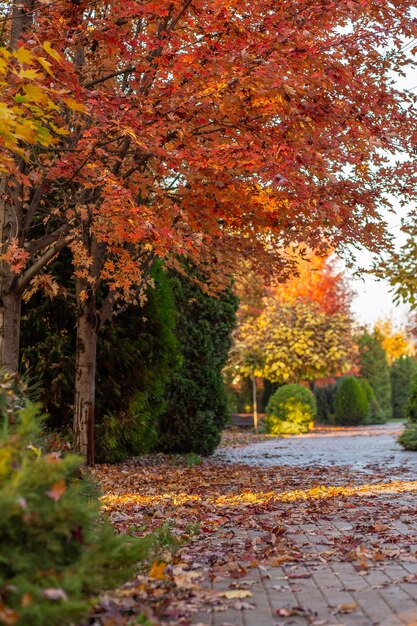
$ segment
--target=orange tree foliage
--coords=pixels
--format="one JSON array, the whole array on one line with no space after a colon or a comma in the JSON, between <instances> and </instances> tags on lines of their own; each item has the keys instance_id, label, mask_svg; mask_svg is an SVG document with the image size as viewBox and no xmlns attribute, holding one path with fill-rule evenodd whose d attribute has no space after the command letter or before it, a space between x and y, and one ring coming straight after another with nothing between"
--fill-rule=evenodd
<instances>
[{"instance_id":1,"label":"orange tree foliage","mask_svg":"<svg viewBox=\"0 0 417 626\"><path fill-rule=\"evenodd\" d=\"M261 376L273 382L289 382L312 381L323 377L341 374L353 369L356 351L352 336L352 322L349 311L350 290L342 272L336 270L332 262L310 255L298 263L298 275L283 283L267 288L257 310L253 308L250 296L242 295L239 324L235 333L234 342L230 357L229 366L231 372L238 375L252 375Z\"/></svg>"},{"instance_id":2,"label":"orange tree foliage","mask_svg":"<svg viewBox=\"0 0 417 626\"><path fill-rule=\"evenodd\" d=\"M416 351L414 343L407 334L406 330L402 329L395 330L391 320L387 319L385 320L380 320L376 323L375 328L376 337L379 339L387 356L388 363L391 365L398 359L404 356L414 356Z\"/></svg>"},{"instance_id":3,"label":"orange tree foliage","mask_svg":"<svg viewBox=\"0 0 417 626\"><path fill-rule=\"evenodd\" d=\"M381 242L383 229L378 214L378 203L389 204L387 191L413 195L414 187L402 175L409 163L391 164L388 154L411 151L417 126L412 110L415 95L397 90L390 76L412 62L402 49L404 38L414 36L417 26L410 16L411 0L382 3L378 0L302 1L246 0L124 0L38 3L25 0L14 4L2 36L15 48L26 44L35 56L48 44L53 53L41 86L60 89L61 102L48 126L67 130L54 147L34 146L27 166L13 160L9 166L2 209L7 227L1 232L4 257L18 273L2 273L0 291L6 331L0 337L18 336L18 299L34 276L52 292L57 290L47 272L48 263L67 243L73 250L82 347L123 299L136 300L154 257L160 255L175 265L178 255L188 255L209 271L209 288L224 286L238 256L250 259L260 269L283 266L282 246L289 241L305 241L317 248L358 241L373 248ZM1 361L16 368L16 344L4 349L0 345ZM90 342L88 361L80 369L94 376L94 342ZM87 402L90 415L94 402L90 380L88 398L79 398L81 408Z\"/></svg>"},{"instance_id":4,"label":"orange tree foliage","mask_svg":"<svg viewBox=\"0 0 417 626\"><path fill-rule=\"evenodd\" d=\"M378 201L388 204L384 191L396 189L401 171L380 151L409 150L416 124L406 105L414 102L414 95L396 90L387 71L402 68L411 61L400 51L404 36L413 36L416 26L409 16L410 0L382 4L373 0L316 3L263 0L252 2L186 0L109 2L75 3L63 1L39 5L20 33L36 56L46 40L63 61L52 60L54 76L46 75L42 86L60 85L63 107L56 112L56 127L65 122L68 133L53 151L36 148L34 161L24 175L10 166L22 186L19 198L24 219L17 229L19 249L29 251L26 268L33 267L45 243L33 243L31 228L36 215L48 225L48 243L70 233L77 273L86 279L81 297L88 297L103 280L114 294L131 297L141 273L135 248L139 242L161 257L181 252L218 266L238 253L262 260L268 255L282 263L280 243L290 237L319 245L325 242L362 241L370 246L381 238L381 226L377 213ZM390 54L379 52L389 41Z\"/></svg>"}]
</instances>

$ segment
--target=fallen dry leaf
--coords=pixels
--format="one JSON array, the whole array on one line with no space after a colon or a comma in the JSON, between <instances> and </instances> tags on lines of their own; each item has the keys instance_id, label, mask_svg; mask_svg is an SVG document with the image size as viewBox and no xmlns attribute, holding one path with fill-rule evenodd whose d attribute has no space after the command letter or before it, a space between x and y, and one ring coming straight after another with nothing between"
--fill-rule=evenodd
<instances>
[{"instance_id":1,"label":"fallen dry leaf","mask_svg":"<svg viewBox=\"0 0 417 626\"><path fill-rule=\"evenodd\" d=\"M62 478L51 486L51 487L46 493L50 498L56 502L60 500L60 499L66 491L67 489L65 482Z\"/></svg>"},{"instance_id":2,"label":"fallen dry leaf","mask_svg":"<svg viewBox=\"0 0 417 626\"><path fill-rule=\"evenodd\" d=\"M149 572L149 577L155 579L161 580L170 578L166 575L164 573L167 564L164 562L154 561Z\"/></svg>"},{"instance_id":3,"label":"fallen dry leaf","mask_svg":"<svg viewBox=\"0 0 417 626\"><path fill-rule=\"evenodd\" d=\"M219 593L218 595L222 596L228 599L241 599L249 597L253 596L252 595L251 591L240 589L235 589L237 590L232 590Z\"/></svg>"}]
</instances>

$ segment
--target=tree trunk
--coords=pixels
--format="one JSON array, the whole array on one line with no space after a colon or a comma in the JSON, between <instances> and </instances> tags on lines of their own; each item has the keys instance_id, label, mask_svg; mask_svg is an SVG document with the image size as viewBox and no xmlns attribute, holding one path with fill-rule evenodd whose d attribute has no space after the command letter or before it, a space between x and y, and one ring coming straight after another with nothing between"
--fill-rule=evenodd
<instances>
[{"instance_id":1,"label":"tree trunk","mask_svg":"<svg viewBox=\"0 0 417 626\"><path fill-rule=\"evenodd\" d=\"M21 298L20 294L13 291L2 294L0 290L0 362L1 366L15 373L18 371L19 361L20 318L21 308Z\"/></svg>"},{"instance_id":2,"label":"tree trunk","mask_svg":"<svg viewBox=\"0 0 417 626\"><path fill-rule=\"evenodd\" d=\"M97 326L94 301L89 300L80 304L78 309L75 377L74 423L73 427L75 448L83 457L89 465L94 465L94 425L95 403L95 386L97 339Z\"/></svg>"}]
</instances>

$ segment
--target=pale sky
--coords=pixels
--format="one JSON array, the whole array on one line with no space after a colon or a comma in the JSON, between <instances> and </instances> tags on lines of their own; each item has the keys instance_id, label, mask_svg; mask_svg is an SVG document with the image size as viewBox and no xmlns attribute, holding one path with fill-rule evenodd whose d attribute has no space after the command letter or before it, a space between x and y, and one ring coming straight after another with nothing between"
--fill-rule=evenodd
<instances>
[{"instance_id":1,"label":"pale sky","mask_svg":"<svg viewBox=\"0 0 417 626\"><path fill-rule=\"evenodd\" d=\"M402 304L395 306L387 281L378 281L365 274L362 279L355 278L348 270L347 274L351 276L351 283L353 288L357 293L352 305L352 309L356 318L361 324L372 325L380 318L391 317L397 325L405 325L409 311L409 306ZM388 225L388 230L391 234L398 249L405 240L405 235L400 231L401 219L407 217L408 210L398 207L397 214L385 213L383 216ZM397 77L397 83L400 88L413 90L417 88L417 70L409 69L406 77ZM372 255L368 252L364 251L356 255L360 266L366 268L372 267Z\"/></svg>"},{"instance_id":2,"label":"pale sky","mask_svg":"<svg viewBox=\"0 0 417 626\"><path fill-rule=\"evenodd\" d=\"M406 324L408 313L409 315L409 307L404 304L395 305L387 281L378 281L365 273L362 278L355 277L351 271L347 270L351 285L356 293L352 306L352 310L356 319L359 323L371 326L379 319L388 317L392 319L396 325L402 326ZM396 215L390 214L384 217L388 223L388 229L392 236L397 249L404 242L405 237L400 228L401 217L406 217L407 212L404 209ZM359 265L364 268L372 268L373 257L367 250L356 254Z\"/></svg>"}]
</instances>

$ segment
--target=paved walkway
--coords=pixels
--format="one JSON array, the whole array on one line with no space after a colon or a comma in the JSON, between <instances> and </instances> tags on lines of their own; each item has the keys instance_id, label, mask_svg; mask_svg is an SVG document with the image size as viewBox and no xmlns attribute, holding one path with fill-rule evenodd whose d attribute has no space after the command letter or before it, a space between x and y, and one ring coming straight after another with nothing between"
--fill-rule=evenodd
<instances>
[{"instance_id":1,"label":"paved walkway","mask_svg":"<svg viewBox=\"0 0 417 626\"><path fill-rule=\"evenodd\" d=\"M271 438L264 442L259 442L240 448L224 448L217 451L215 458L232 463L242 463L266 466L288 465L297 467L346 465L356 469L372 471L377 466L388 468L400 467L403 471L407 468L415 472L417 478L417 453L404 451L396 442L396 438L402 430L402 425L397 423L391 423L375 426L339 429L324 428L305 435L277 439Z\"/></svg>"},{"instance_id":2,"label":"paved walkway","mask_svg":"<svg viewBox=\"0 0 417 626\"><path fill-rule=\"evenodd\" d=\"M308 435L283 439L273 439L239 448L225 448L216 453L216 458L223 462L272 467L285 465L304 469L306 473L317 467L341 466L350 467L355 488L329 492L323 487L322 494L296 493L289 503L284 497L282 508L268 513L260 508L258 522L267 516L269 523L274 524L272 516L276 515L277 524L286 524L285 537L275 537L272 541L281 541L289 553L262 565L239 563L240 573L233 578L217 575L206 581L207 590L213 595L236 590L235 599L226 607L208 599L204 608L192 618L192 624L215 626L307 626L331 626L335 625L356 626L417 626L417 454L402 452L395 440L400 427L390 424L379 427L322 431ZM262 531L222 527L215 540L231 544L241 542L242 546L254 545Z\"/></svg>"}]
</instances>

